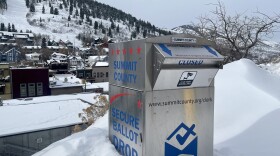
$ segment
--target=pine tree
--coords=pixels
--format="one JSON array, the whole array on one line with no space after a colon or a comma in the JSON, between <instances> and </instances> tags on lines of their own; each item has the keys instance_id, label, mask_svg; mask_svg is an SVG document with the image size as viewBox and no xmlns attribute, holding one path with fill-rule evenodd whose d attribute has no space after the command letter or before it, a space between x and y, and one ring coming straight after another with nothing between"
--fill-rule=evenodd
<instances>
[{"instance_id":1,"label":"pine tree","mask_svg":"<svg viewBox=\"0 0 280 156\"><path fill-rule=\"evenodd\" d=\"M71 21L71 18L69 14L68 19L68 21Z\"/></svg>"},{"instance_id":2,"label":"pine tree","mask_svg":"<svg viewBox=\"0 0 280 156\"><path fill-rule=\"evenodd\" d=\"M98 22L96 20L94 23L94 29L98 29Z\"/></svg>"},{"instance_id":3,"label":"pine tree","mask_svg":"<svg viewBox=\"0 0 280 156\"><path fill-rule=\"evenodd\" d=\"M8 32L11 32L11 26L9 22L8 25Z\"/></svg>"},{"instance_id":4,"label":"pine tree","mask_svg":"<svg viewBox=\"0 0 280 156\"><path fill-rule=\"evenodd\" d=\"M6 0L0 0L0 10L3 9L7 9L7 4Z\"/></svg>"},{"instance_id":5,"label":"pine tree","mask_svg":"<svg viewBox=\"0 0 280 156\"><path fill-rule=\"evenodd\" d=\"M50 14L54 14L54 10L52 5L50 9Z\"/></svg>"},{"instance_id":6,"label":"pine tree","mask_svg":"<svg viewBox=\"0 0 280 156\"><path fill-rule=\"evenodd\" d=\"M54 15L59 15L59 12L57 8L55 8L54 11Z\"/></svg>"},{"instance_id":7,"label":"pine tree","mask_svg":"<svg viewBox=\"0 0 280 156\"><path fill-rule=\"evenodd\" d=\"M131 35L133 37L131 38L136 38L137 34L134 30Z\"/></svg>"},{"instance_id":8,"label":"pine tree","mask_svg":"<svg viewBox=\"0 0 280 156\"><path fill-rule=\"evenodd\" d=\"M0 31L5 31L6 30L5 25L6 24L2 23L1 22Z\"/></svg>"},{"instance_id":9,"label":"pine tree","mask_svg":"<svg viewBox=\"0 0 280 156\"><path fill-rule=\"evenodd\" d=\"M64 9L65 8L67 8L67 4L65 0L63 0Z\"/></svg>"},{"instance_id":10,"label":"pine tree","mask_svg":"<svg viewBox=\"0 0 280 156\"><path fill-rule=\"evenodd\" d=\"M146 38L147 34L147 30L145 29L143 32L143 38Z\"/></svg>"},{"instance_id":11,"label":"pine tree","mask_svg":"<svg viewBox=\"0 0 280 156\"><path fill-rule=\"evenodd\" d=\"M79 16L79 13L77 9L76 10L75 15L78 16Z\"/></svg>"},{"instance_id":12,"label":"pine tree","mask_svg":"<svg viewBox=\"0 0 280 156\"><path fill-rule=\"evenodd\" d=\"M86 17L86 21L89 22L90 22L90 19L88 15Z\"/></svg>"},{"instance_id":13,"label":"pine tree","mask_svg":"<svg viewBox=\"0 0 280 156\"><path fill-rule=\"evenodd\" d=\"M52 7L50 0L49 2L49 7Z\"/></svg>"},{"instance_id":14,"label":"pine tree","mask_svg":"<svg viewBox=\"0 0 280 156\"><path fill-rule=\"evenodd\" d=\"M42 13L45 14L45 9L44 4L42 8Z\"/></svg>"},{"instance_id":15,"label":"pine tree","mask_svg":"<svg viewBox=\"0 0 280 156\"><path fill-rule=\"evenodd\" d=\"M90 18L89 25L92 26L92 20Z\"/></svg>"},{"instance_id":16,"label":"pine tree","mask_svg":"<svg viewBox=\"0 0 280 156\"><path fill-rule=\"evenodd\" d=\"M114 29L115 29L115 25L113 21L111 23L111 28Z\"/></svg>"},{"instance_id":17,"label":"pine tree","mask_svg":"<svg viewBox=\"0 0 280 156\"><path fill-rule=\"evenodd\" d=\"M139 33L140 33L140 27L138 23L136 26L136 32Z\"/></svg>"},{"instance_id":18,"label":"pine tree","mask_svg":"<svg viewBox=\"0 0 280 156\"><path fill-rule=\"evenodd\" d=\"M42 48L46 48L47 46L46 38L44 37L43 36L41 46Z\"/></svg>"},{"instance_id":19,"label":"pine tree","mask_svg":"<svg viewBox=\"0 0 280 156\"><path fill-rule=\"evenodd\" d=\"M84 11L81 7L80 12L80 18L83 19L84 19Z\"/></svg>"},{"instance_id":20,"label":"pine tree","mask_svg":"<svg viewBox=\"0 0 280 156\"><path fill-rule=\"evenodd\" d=\"M61 3L59 6L59 9L63 10L61 9L63 9L63 5Z\"/></svg>"},{"instance_id":21,"label":"pine tree","mask_svg":"<svg viewBox=\"0 0 280 156\"><path fill-rule=\"evenodd\" d=\"M99 29L103 29L103 25L101 20L101 23L99 25Z\"/></svg>"},{"instance_id":22,"label":"pine tree","mask_svg":"<svg viewBox=\"0 0 280 156\"><path fill-rule=\"evenodd\" d=\"M11 31L13 32L17 32L17 29L16 31L15 27L13 23L12 26Z\"/></svg>"},{"instance_id":23,"label":"pine tree","mask_svg":"<svg viewBox=\"0 0 280 156\"><path fill-rule=\"evenodd\" d=\"M29 9L29 0L25 0L26 4L26 5Z\"/></svg>"},{"instance_id":24,"label":"pine tree","mask_svg":"<svg viewBox=\"0 0 280 156\"><path fill-rule=\"evenodd\" d=\"M34 3L31 3L30 8L30 12L35 12L35 7Z\"/></svg>"},{"instance_id":25,"label":"pine tree","mask_svg":"<svg viewBox=\"0 0 280 156\"><path fill-rule=\"evenodd\" d=\"M73 5L70 5L69 12L70 15L72 15L73 11Z\"/></svg>"},{"instance_id":26,"label":"pine tree","mask_svg":"<svg viewBox=\"0 0 280 156\"><path fill-rule=\"evenodd\" d=\"M42 21L41 16L40 18L40 24Z\"/></svg>"},{"instance_id":27,"label":"pine tree","mask_svg":"<svg viewBox=\"0 0 280 156\"><path fill-rule=\"evenodd\" d=\"M108 36L112 38L113 37L112 32L110 27L109 29Z\"/></svg>"},{"instance_id":28,"label":"pine tree","mask_svg":"<svg viewBox=\"0 0 280 156\"><path fill-rule=\"evenodd\" d=\"M105 34L106 34L106 32L105 28L102 28L102 33Z\"/></svg>"},{"instance_id":29,"label":"pine tree","mask_svg":"<svg viewBox=\"0 0 280 156\"><path fill-rule=\"evenodd\" d=\"M116 29L117 33L119 33L119 24Z\"/></svg>"}]
</instances>

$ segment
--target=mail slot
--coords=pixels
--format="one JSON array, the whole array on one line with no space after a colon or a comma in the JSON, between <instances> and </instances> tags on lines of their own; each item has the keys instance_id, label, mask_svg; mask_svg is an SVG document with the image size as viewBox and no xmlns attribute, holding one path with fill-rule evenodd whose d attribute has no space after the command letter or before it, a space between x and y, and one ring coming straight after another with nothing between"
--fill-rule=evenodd
<instances>
[{"instance_id":1,"label":"mail slot","mask_svg":"<svg viewBox=\"0 0 280 156\"><path fill-rule=\"evenodd\" d=\"M110 103L109 116L109 138L115 147L121 155L130 156L176 156L180 155L209 156L213 155L213 135L214 113L214 79L218 70L222 68L224 58L213 48L208 40L184 34L180 34L118 43L109 44L109 88Z\"/></svg>"}]
</instances>

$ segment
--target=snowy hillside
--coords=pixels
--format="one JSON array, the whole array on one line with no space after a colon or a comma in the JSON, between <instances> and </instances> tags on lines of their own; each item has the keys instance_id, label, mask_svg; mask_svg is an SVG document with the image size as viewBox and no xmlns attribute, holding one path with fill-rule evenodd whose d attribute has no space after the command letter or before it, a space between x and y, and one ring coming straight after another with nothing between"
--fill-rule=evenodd
<instances>
[{"instance_id":1,"label":"snowy hillside","mask_svg":"<svg viewBox=\"0 0 280 156\"><path fill-rule=\"evenodd\" d=\"M92 6L89 6L89 1L75 1L74 8L70 16L69 14L70 10L69 1L51 1L49 0L35 3L35 12L30 12L30 9L26 7L25 0L7 0L8 9L1 14L0 15L0 22L6 25L14 23L16 30L25 32L30 30L34 33L48 35L50 40L60 41L60 39L64 41L68 40L78 46L83 46L79 39L87 37L91 38L103 38L105 34L109 36L109 32L111 31L112 37L119 41L142 38L145 37L144 34L148 36L151 35L159 35L168 32L160 29L159 29L147 22L139 20L132 16L109 6L100 3L95 1L93 2L98 5L97 9L104 9L102 10L94 10ZM87 14L81 20L80 14L83 9ZM58 10L58 15L52 13L51 8ZM99 29L95 28L95 22L97 22ZM107 14L100 15L101 11L107 13ZM114 30L112 27L112 23L114 23ZM100 8L102 7L109 7L107 8ZM112 13L109 15L108 11ZM90 10L85 10L84 8L88 9Z\"/></svg>"},{"instance_id":2,"label":"snowy hillside","mask_svg":"<svg viewBox=\"0 0 280 156\"><path fill-rule=\"evenodd\" d=\"M49 35L51 40L55 40L57 41L61 39L65 41L66 40L70 40L73 44L75 41L76 45L81 45L81 42L74 37L77 35L75 32L76 29L71 32L70 33L67 29L60 33L56 33L52 30L58 29L59 31L59 27L63 28L64 29L59 23L55 23L56 21L57 20L53 19L47 23L49 27L40 27L37 25L30 25L28 21L36 20L35 18L41 14L40 10L42 9L42 5L47 2L41 2L43 3L36 6L34 7L38 8L34 14L30 14L28 9L25 4L25 0L9 0L7 1L8 9L2 14L0 14L0 21L6 24L5 25L9 24L7 23L13 23L18 31L22 30L24 32L27 30L32 30L33 33ZM45 14L42 18L46 23L49 17L54 17L49 14ZM58 18L62 18L63 15L62 15Z\"/></svg>"},{"instance_id":3,"label":"snowy hillside","mask_svg":"<svg viewBox=\"0 0 280 156\"><path fill-rule=\"evenodd\" d=\"M216 76L215 100L214 151L214 156L261 156L265 155L276 156L280 155L278 142L280 138L279 134L280 128L278 121L280 117L280 87L280 76L272 74L258 67L250 60L243 59L227 65ZM118 155L108 139L108 114L98 120L93 126L83 132L71 136L65 139L51 145L42 151L34 155L36 156L69 155L97 156L105 156Z\"/></svg>"}]
</instances>

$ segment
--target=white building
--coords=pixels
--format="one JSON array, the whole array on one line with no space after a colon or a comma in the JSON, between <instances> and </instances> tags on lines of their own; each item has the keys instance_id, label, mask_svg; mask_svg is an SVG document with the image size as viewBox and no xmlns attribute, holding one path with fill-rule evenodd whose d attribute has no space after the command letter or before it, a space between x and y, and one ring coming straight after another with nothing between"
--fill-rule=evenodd
<instances>
[{"instance_id":1,"label":"white building","mask_svg":"<svg viewBox=\"0 0 280 156\"><path fill-rule=\"evenodd\" d=\"M27 62L28 61L39 61L40 60L40 56L41 54L35 52L30 54L25 54Z\"/></svg>"}]
</instances>

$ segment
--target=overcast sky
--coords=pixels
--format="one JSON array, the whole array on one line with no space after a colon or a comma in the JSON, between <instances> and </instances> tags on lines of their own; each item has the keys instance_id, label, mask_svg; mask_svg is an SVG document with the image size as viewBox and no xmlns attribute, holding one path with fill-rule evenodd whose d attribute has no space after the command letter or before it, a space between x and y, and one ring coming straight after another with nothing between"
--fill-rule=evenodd
<instances>
[{"instance_id":1,"label":"overcast sky","mask_svg":"<svg viewBox=\"0 0 280 156\"><path fill-rule=\"evenodd\" d=\"M201 15L209 14L211 10L215 10L215 6L210 4L217 4L217 0L154 0L96 0L102 3L107 4L118 9L120 9L127 13L130 13L138 19L148 21L158 27L163 28L167 28L171 29L175 27L187 24L195 23L198 17ZM258 10L269 15L275 15L275 13L280 14L280 0L221 0L225 5L228 13L235 14L236 12L241 13L251 14L257 10ZM276 41L280 41L280 36L278 32Z\"/></svg>"},{"instance_id":2,"label":"overcast sky","mask_svg":"<svg viewBox=\"0 0 280 156\"><path fill-rule=\"evenodd\" d=\"M216 7L213 5L208 5L211 4L217 3L217 0L163 0L96 0L109 5L122 10L127 13L129 13L136 17L150 22L156 26L164 28L173 28L178 26L187 24L196 20L194 19L200 16L200 15L209 14L209 11L214 9ZM280 0L221 0L225 3L227 10L231 13L238 12L242 12L251 13L257 10L257 9L267 14L278 13L280 14Z\"/></svg>"}]
</instances>

